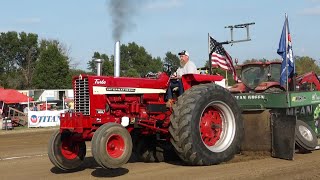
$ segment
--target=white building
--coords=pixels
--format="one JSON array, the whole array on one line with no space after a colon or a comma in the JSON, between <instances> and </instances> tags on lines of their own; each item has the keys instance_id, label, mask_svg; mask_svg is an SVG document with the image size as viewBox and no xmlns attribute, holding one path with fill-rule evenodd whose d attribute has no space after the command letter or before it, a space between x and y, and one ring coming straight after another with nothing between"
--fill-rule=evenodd
<instances>
[{"instance_id":1,"label":"white building","mask_svg":"<svg viewBox=\"0 0 320 180\"><path fill-rule=\"evenodd\" d=\"M34 99L34 101L59 100L63 100L63 97L70 99L73 99L74 97L73 89L56 89L46 90L43 89L39 90L17 90L20 92Z\"/></svg>"}]
</instances>

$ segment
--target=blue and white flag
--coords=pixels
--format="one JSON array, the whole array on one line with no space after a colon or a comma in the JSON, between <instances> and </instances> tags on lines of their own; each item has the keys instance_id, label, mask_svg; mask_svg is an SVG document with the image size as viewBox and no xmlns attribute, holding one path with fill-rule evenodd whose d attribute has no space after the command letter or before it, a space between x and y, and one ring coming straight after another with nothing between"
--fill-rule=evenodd
<instances>
[{"instance_id":1,"label":"blue and white flag","mask_svg":"<svg viewBox=\"0 0 320 180\"><path fill-rule=\"evenodd\" d=\"M280 80L280 84L281 86L285 86L287 83L288 77L292 77L295 71L295 67L293 57L292 45L290 32L289 30L289 26L288 19L287 15L286 15L284 24L280 40L279 45L277 52L282 58L281 73Z\"/></svg>"}]
</instances>

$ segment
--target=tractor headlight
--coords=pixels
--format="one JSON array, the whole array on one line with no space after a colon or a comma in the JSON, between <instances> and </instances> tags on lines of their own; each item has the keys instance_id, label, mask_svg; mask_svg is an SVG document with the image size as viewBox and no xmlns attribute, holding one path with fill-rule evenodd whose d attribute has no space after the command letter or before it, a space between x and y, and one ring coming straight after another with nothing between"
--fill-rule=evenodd
<instances>
[{"instance_id":1,"label":"tractor headlight","mask_svg":"<svg viewBox=\"0 0 320 180\"><path fill-rule=\"evenodd\" d=\"M121 124L123 127L127 127L129 124L129 117L125 117L125 116L121 118Z\"/></svg>"},{"instance_id":2,"label":"tractor headlight","mask_svg":"<svg viewBox=\"0 0 320 180\"><path fill-rule=\"evenodd\" d=\"M104 114L105 112L105 110L103 109L96 109L96 113L99 114Z\"/></svg>"}]
</instances>

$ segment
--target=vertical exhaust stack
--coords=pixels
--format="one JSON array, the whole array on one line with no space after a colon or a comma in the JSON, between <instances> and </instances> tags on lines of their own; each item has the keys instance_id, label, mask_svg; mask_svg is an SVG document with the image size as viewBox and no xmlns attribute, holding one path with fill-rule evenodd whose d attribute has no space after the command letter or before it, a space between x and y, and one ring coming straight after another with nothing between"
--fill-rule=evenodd
<instances>
[{"instance_id":1,"label":"vertical exhaust stack","mask_svg":"<svg viewBox=\"0 0 320 180\"><path fill-rule=\"evenodd\" d=\"M120 41L118 41L115 43L114 58L114 77L120 77Z\"/></svg>"},{"instance_id":2,"label":"vertical exhaust stack","mask_svg":"<svg viewBox=\"0 0 320 180\"><path fill-rule=\"evenodd\" d=\"M95 59L96 65L97 63L96 69L97 67L97 76L101 76L101 69L102 59Z\"/></svg>"}]
</instances>

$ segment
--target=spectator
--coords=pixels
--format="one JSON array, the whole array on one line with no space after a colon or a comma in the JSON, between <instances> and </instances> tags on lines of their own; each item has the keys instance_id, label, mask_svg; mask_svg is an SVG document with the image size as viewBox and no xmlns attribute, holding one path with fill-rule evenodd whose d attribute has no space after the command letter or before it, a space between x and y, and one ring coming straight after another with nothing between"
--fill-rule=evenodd
<instances>
[{"instance_id":1,"label":"spectator","mask_svg":"<svg viewBox=\"0 0 320 180\"><path fill-rule=\"evenodd\" d=\"M29 110L28 107L29 106L24 105L23 107L24 107L23 109L23 113L27 114Z\"/></svg>"},{"instance_id":2,"label":"spectator","mask_svg":"<svg viewBox=\"0 0 320 180\"><path fill-rule=\"evenodd\" d=\"M37 105L34 103L33 106L33 111L37 111L38 109Z\"/></svg>"}]
</instances>

